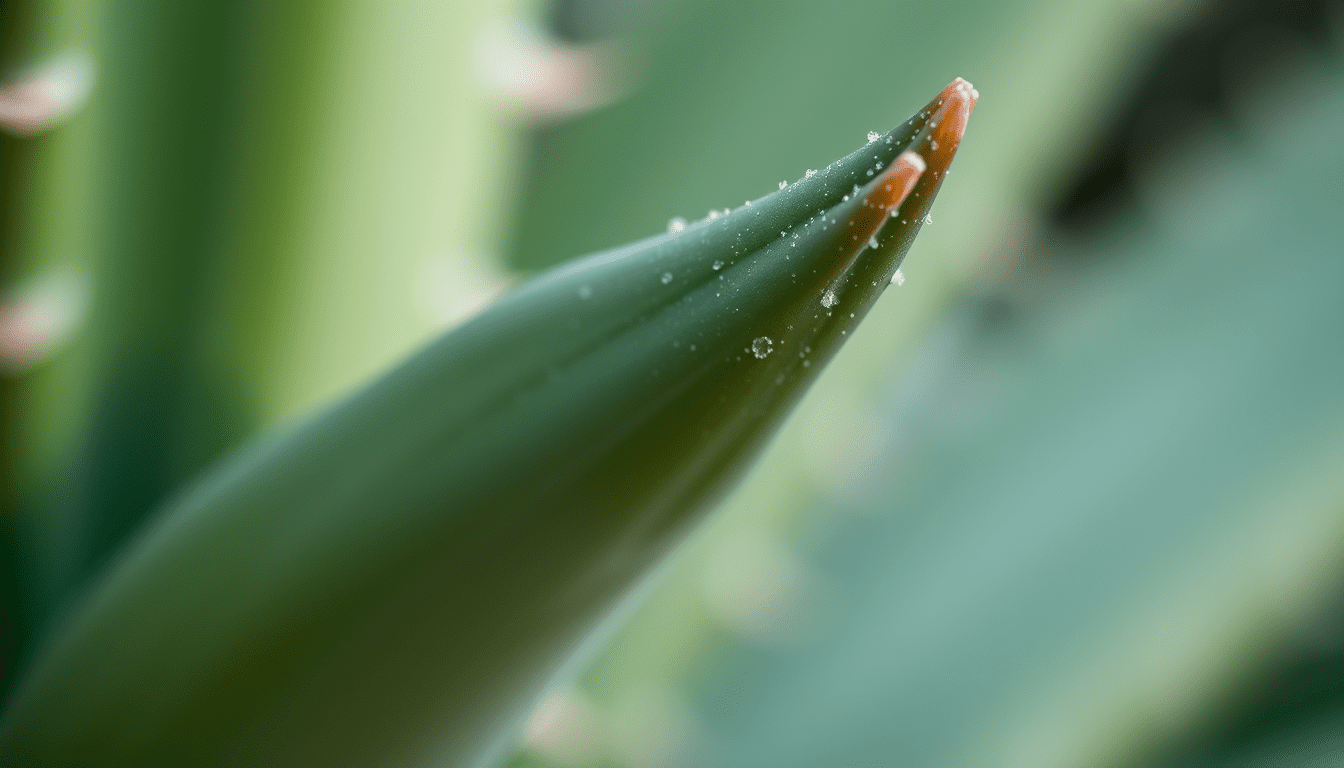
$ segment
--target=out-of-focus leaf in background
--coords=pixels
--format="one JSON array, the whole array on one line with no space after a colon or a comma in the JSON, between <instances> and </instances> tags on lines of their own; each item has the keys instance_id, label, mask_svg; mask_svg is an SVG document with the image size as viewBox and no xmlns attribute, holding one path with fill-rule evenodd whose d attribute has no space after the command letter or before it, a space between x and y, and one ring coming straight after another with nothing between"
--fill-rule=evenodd
<instances>
[{"instance_id":1,"label":"out-of-focus leaf in background","mask_svg":"<svg viewBox=\"0 0 1344 768\"><path fill-rule=\"evenodd\" d=\"M82 184L87 180L82 138L87 137L87 100L97 81L97 63L91 53L92 8L84 4L7 2L0 9L0 64L7 123L0 135L0 160L3 164L3 187L0 191L0 274L6 282L0 320L0 453L4 461L0 527L5 541L3 585L5 596L0 623L0 661L8 681L45 608L36 593L49 591L47 556L31 497L33 466L63 439L62 431L77 419L76 396L64 401L70 379L57 374L86 325L92 275L88 250L89 216ZM34 392L61 391L60 412L38 414L43 399Z\"/></svg>"}]
</instances>

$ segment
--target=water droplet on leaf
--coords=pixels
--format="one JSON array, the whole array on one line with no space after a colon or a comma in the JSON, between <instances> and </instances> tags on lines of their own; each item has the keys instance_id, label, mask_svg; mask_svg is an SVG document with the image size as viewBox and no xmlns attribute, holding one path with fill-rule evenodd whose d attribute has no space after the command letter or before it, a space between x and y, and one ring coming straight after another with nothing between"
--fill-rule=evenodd
<instances>
[{"instance_id":1,"label":"water droplet on leaf","mask_svg":"<svg viewBox=\"0 0 1344 768\"><path fill-rule=\"evenodd\" d=\"M754 356L758 359L765 359L773 350L773 341L768 337L762 336L753 340L751 346L751 350Z\"/></svg>"}]
</instances>

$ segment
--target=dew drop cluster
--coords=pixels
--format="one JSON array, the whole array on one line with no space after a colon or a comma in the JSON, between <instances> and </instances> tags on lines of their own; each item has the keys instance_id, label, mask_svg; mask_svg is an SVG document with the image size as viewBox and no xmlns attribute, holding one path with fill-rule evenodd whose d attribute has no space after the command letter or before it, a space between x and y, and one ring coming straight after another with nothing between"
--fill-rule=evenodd
<instances>
[{"instance_id":1,"label":"dew drop cluster","mask_svg":"<svg viewBox=\"0 0 1344 768\"><path fill-rule=\"evenodd\" d=\"M762 336L756 338L752 341L751 348L752 354L758 359L765 359L773 350L774 342L768 337Z\"/></svg>"}]
</instances>

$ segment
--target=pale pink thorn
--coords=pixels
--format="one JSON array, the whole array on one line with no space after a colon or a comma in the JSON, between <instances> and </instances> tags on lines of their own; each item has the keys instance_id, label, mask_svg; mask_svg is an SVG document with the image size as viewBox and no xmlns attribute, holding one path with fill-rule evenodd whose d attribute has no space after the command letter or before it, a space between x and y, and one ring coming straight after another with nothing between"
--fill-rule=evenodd
<instances>
[{"instance_id":1,"label":"pale pink thorn","mask_svg":"<svg viewBox=\"0 0 1344 768\"><path fill-rule=\"evenodd\" d=\"M61 267L53 270L12 290L0 303L0 369L11 371L26 369L53 355L83 323L89 302L89 282L82 271L71 267Z\"/></svg>"},{"instance_id":2,"label":"pale pink thorn","mask_svg":"<svg viewBox=\"0 0 1344 768\"><path fill-rule=\"evenodd\" d=\"M0 88L0 127L22 135L29 135L46 129L60 122L82 106L92 89L96 70L92 60L87 54L74 54L65 56L42 65Z\"/></svg>"},{"instance_id":3,"label":"pale pink thorn","mask_svg":"<svg viewBox=\"0 0 1344 768\"><path fill-rule=\"evenodd\" d=\"M516 21L489 23L481 28L474 45L473 68L478 81L488 93L530 118L544 120L591 110L611 102L624 90L621 74L626 68L619 47L611 44L588 46L567 45L553 39L532 26Z\"/></svg>"}]
</instances>

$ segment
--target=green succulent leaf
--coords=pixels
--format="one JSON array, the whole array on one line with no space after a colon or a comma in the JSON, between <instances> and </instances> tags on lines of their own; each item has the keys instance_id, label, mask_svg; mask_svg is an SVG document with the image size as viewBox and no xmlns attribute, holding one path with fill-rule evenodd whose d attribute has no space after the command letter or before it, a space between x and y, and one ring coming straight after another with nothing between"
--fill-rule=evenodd
<instances>
[{"instance_id":1,"label":"green succulent leaf","mask_svg":"<svg viewBox=\"0 0 1344 768\"><path fill-rule=\"evenodd\" d=\"M243 451L174 503L122 557L22 681L0 727L0 751L8 765L476 765L489 758L538 693L621 599L731 485L888 284L916 234L952 159L976 94L960 79L906 123L825 169L741 208L559 269L523 287L363 391L294 430Z\"/></svg>"}]
</instances>

